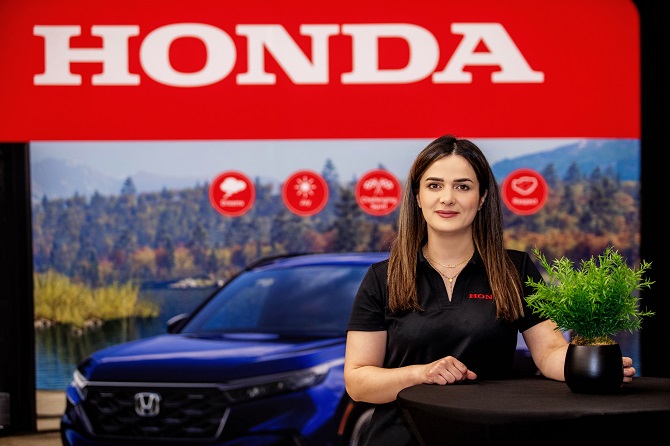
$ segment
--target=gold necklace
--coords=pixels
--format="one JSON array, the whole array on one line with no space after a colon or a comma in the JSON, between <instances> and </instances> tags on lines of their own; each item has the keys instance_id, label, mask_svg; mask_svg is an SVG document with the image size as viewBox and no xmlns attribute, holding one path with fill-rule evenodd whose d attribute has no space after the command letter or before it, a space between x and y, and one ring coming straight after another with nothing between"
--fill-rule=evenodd
<instances>
[{"instance_id":1,"label":"gold necklace","mask_svg":"<svg viewBox=\"0 0 670 446\"><path fill-rule=\"evenodd\" d=\"M460 271L453 276L450 277L445 274L439 270L433 267L440 275L447 279L452 286L453 288L453 279L455 279L458 275L460 272ZM429 265L430 263L432 267L433 266L431 262L429 259Z\"/></svg>"},{"instance_id":2,"label":"gold necklace","mask_svg":"<svg viewBox=\"0 0 670 446\"><path fill-rule=\"evenodd\" d=\"M474 253L460 262L452 265L445 265L434 259L429 259L426 254L425 251L425 244L422 248L422 251L424 255L429 262L429 263L434 261L435 262L439 265L445 268L454 268L466 262L471 258Z\"/></svg>"},{"instance_id":3,"label":"gold necklace","mask_svg":"<svg viewBox=\"0 0 670 446\"><path fill-rule=\"evenodd\" d=\"M452 292L453 290L453 280L459 275L462 270L457 272L457 273L450 277L446 275L446 274L439 270L432 264L432 260L426 256L425 251L425 245L422 249L423 254L426 259L431 267L436 271L443 277L447 279L449 282L450 288ZM460 264L464 263L464 261L458 264L454 265L454 267L459 265ZM442 266L445 266L438 262L436 262ZM470 259L472 256L471 254Z\"/></svg>"},{"instance_id":4,"label":"gold necklace","mask_svg":"<svg viewBox=\"0 0 670 446\"><path fill-rule=\"evenodd\" d=\"M426 257L426 259L431 267L436 271L443 277L447 279L449 282L450 290L453 291L453 280L459 275L461 271L457 272L455 275L450 277L445 274L441 271L434 267L432 263L431 264L431 260Z\"/></svg>"}]
</instances>

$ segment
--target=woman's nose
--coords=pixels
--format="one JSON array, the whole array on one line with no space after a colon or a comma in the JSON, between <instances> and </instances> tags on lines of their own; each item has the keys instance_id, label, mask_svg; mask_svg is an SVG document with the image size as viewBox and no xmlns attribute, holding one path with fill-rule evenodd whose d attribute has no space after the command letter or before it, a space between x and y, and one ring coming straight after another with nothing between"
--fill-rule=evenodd
<instances>
[{"instance_id":1,"label":"woman's nose","mask_svg":"<svg viewBox=\"0 0 670 446\"><path fill-rule=\"evenodd\" d=\"M453 201L453 195L452 191L448 189L444 189L444 191L441 195L440 199L440 203L447 205L447 204L451 204Z\"/></svg>"}]
</instances>

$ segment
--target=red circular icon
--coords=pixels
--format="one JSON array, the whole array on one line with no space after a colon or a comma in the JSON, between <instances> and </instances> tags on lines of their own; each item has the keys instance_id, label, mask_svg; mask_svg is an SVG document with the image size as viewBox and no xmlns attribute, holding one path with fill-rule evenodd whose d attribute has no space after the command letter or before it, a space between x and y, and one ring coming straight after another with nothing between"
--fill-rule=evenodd
<instances>
[{"instance_id":1,"label":"red circular icon","mask_svg":"<svg viewBox=\"0 0 670 446\"><path fill-rule=\"evenodd\" d=\"M282 190L282 197L285 204L294 214L301 216L310 216L319 212L325 207L329 196L329 191L328 186L322 176L315 172L307 170L302 170L294 173L284 182Z\"/></svg>"},{"instance_id":2,"label":"red circular icon","mask_svg":"<svg viewBox=\"0 0 670 446\"><path fill-rule=\"evenodd\" d=\"M383 169L377 169L366 172L357 183L355 191L356 199L360 207L369 214L376 216L386 215L394 211L400 203L402 192L402 188L400 183L394 175Z\"/></svg>"},{"instance_id":3,"label":"red circular icon","mask_svg":"<svg viewBox=\"0 0 670 446\"><path fill-rule=\"evenodd\" d=\"M502 198L507 207L513 212L520 215L529 215L537 212L543 207L547 199L549 190L547 183L539 173L531 169L518 169L509 174L503 183L502 188Z\"/></svg>"},{"instance_id":4,"label":"red circular icon","mask_svg":"<svg viewBox=\"0 0 670 446\"><path fill-rule=\"evenodd\" d=\"M235 217L245 214L252 206L255 200L255 189L254 185L246 175L236 171L227 171L219 175L211 184L209 190L209 197L211 205L220 213L226 216Z\"/></svg>"}]
</instances>

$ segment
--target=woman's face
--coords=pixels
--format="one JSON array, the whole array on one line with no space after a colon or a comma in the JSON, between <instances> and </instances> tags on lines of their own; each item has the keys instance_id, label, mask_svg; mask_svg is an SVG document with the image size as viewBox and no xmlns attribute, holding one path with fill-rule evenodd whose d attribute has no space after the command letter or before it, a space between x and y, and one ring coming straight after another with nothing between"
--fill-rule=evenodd
<instances>
[{"instance_id":1,"label":"woman's face","mask_svg":"<svg viewBox=\"0 0 670 446\"><path fill-rule=\"evenodd\" d=\"M474 170L466 159L458 155L449 155L434 162L423 174L420 183L419 191L416 198L427 224L429 232L449 233L470 232L472 223L479 208L483 204L486 194L479 198L479 184Z\"/></svg>"}]
</instances>

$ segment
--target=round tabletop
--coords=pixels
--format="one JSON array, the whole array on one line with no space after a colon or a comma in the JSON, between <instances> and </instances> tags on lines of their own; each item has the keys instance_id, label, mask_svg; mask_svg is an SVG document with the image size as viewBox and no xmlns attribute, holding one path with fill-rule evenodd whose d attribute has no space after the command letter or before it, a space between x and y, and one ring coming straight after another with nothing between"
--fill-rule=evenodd
<instances>
[{"instance_id":1,"label":"round tabletop","mask_svg":"<svg viewBox=\"0 0 670 446\"><path fill-rule=\"evenodd\" d=\"M537 444L589 443L595 440L612 439L618 441L626 438L636 441L656 433L668 438L666 427L670 425L670 378L637 377L630 383L623 386L619 392L605 395L573 393L564 382L553 381L540 376L513 379L475 382L442 386L434 385L419 385L402 390L396 398L416 436L426 445L462 444L466 442L473 444Z\"/></svg>"}]
</instances>

